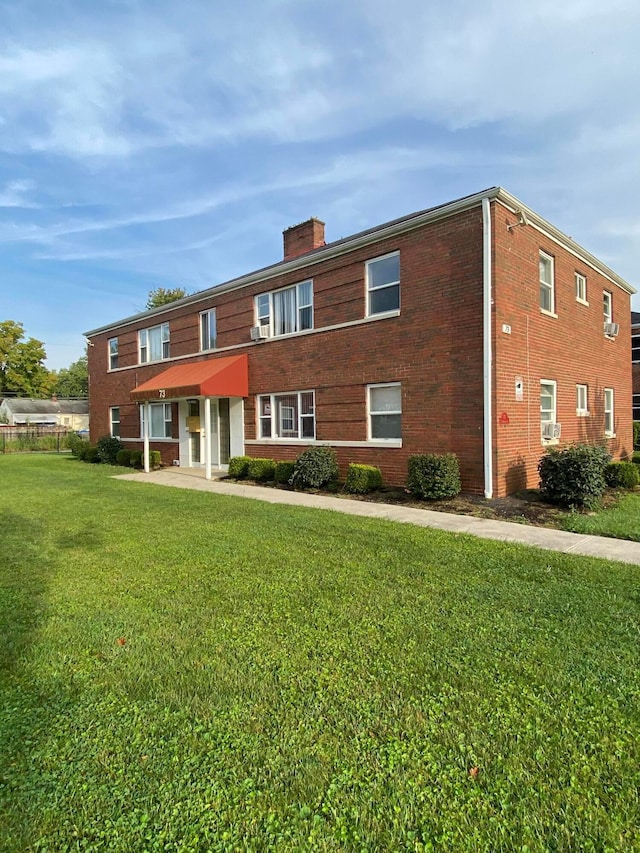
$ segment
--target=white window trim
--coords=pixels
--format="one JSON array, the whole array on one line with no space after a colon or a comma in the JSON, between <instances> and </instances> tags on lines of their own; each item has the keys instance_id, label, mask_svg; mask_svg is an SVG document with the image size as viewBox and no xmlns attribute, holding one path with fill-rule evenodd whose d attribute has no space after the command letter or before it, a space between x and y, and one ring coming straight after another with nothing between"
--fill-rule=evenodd
<instances>
[{"instance_id":1,"label":"white window trim","mask_svg":"<svg viewBox=\"0 0 640 853\"><path fill-rule=\"evenodd\" d=\"M637 347L640 354L640 332L632 334L632 363L640 363L640 355L636 358L634 358L633 347L634 349L634 340L637 341Z\"/></svg>"},{"instance_id":2,"label":"white window trim","mask_svg":"<svg viewBox=\"0 0 640 853\"><path fill-rule=\"evenodd\" d=\"M170 326L168 321L151 327L147 327L138 331L138 364L151 364L160 362L170 360ZM144 362L142 359L142 336L146 335L146 342L144 347L147 351L147 355L149 355L150 344L149 341L149 333L160 328L160 345L162 353L160 359L153 359L147 358ZM164 356L164 348L166 342L169 355ZM164 330L166 327L166 341L164 338Z\"/></svg>"},{"instance_id":3,"label":"white window trim","mask_svg":"<svg viewBox=\"0 0 640 853\"><path fill-rule=\"evenodd\" d=\"M604 323L613 323L613 301L612 292L603 289L603 319ZM608 305L609 307L608 314L604 306L605 301L605 297L608 297Z\"/></svg>"},{"instance_id":4,"label":"white window trim","mask_svg":"<svg viewBox=\"0 0 640 853\"><path fill-rule=\"evenodd\" d=\"M372 289L369 284L369 270L371 265L382 260L393 257L400 257L400 251L396 250L387 254L370 259L365 262L365 295L366 317L381 317L399 313L401 304L401 290L400 286L401 282L400 265L399 266L399 279L394 282L390 282ZM398 286L398 303L399 307L396 309L391 309L386 312L371 312L370 295L372 291L377 291Z\"/></svg>"},{"instance_id":5,"label":"white window trim","mask_svg":"<svg viewBox=\"0 0 640 853\"><path fill-rule=\"evenodd\" d=\"M120 435L116 436L114 434L113 427L116 422L119 428L121 425L120 406L109 407L109 413L110 433L111 437L116 437L120 438ZM113 413L116 409L118 412L118 417L117 422L114 418ZM120 434L120 429L118 431Z\"/></svg>"},{"instance_id":6,"label":"white window trim","mask_svg":"<svg viewBox=\"0 0 640 853\"><path fill-rule=\"evenodd\" d=\"M543 385L552 385L554 389L553 400L553 419L543 421L539 417L541 440L541 444L544 446L554 445L559 444L559 439L547 439L542 436L542 425L548 423L557 423L557 381L543 378L540 378L540 388Z\"/></svg>"},{"instance_id":7,"label":"white window trim","mask_svg":"<svg viewBox=\"0 0 640 853\"><path fill-rule=\"evenodd\" d=\"M583 273L575 272L576 301L583 305L588 307L589 303L587 299L587 277ZM580 279L583 283L584 297L579 296L579 289L578 285Z\"/></svg>"},{"instance_id":8,"label":"white window trim","mask_svg":"<svg viewBox=\"0 0 640 853\"><path fill-rule=\"evenodd\" d=\"M636 409L640 409L640 393L638 394L633 394L632 397L632 412ZM640 415L638 419L639 421L640 419Z\"/></svg>"},{"instance_id":9,"label":"white window trim","mask_svg":"<svg viewBox=\"0 0 640 853\"><path fill-rule=\"evenodd\" d=\"M368 442L380 442L383 446L389 443L402 441L402 433L399 437L389 438L372 437L372 424L371 415L391 414L400 415L401 419L401 434L402 432L402 382L388 382L386 383L373 383L367 385L366 396L367 437ZM371 389L382 388L388 387L398 387L400 390L400 409L397 411L373 412L371 409Z\"/></svg>"},{"instance_id":10,"label":"white window trim","mask_svg":"<svg viewBox=\"0 0 640 853\"><path fill-rule=\"evenodd\" d=\"M200 352L209 352L217 349L217 315L216 308L211 308L204 311L200 312L199 317ZM203 318L207 316L207 325L208 337L210 340L211 334L211 316L212 314L216 325L216 333L214 339L214 343L213 347L209 346L204 347L203 324Z\"/></svg>"},{"instance_id":11,"label":"white window trim","mask_svg":"<svg viewBox=\"0 0 640 853\"><path fill-rule=\"evenodd\" d=\"M315 389L305 389L300 391L283 392L256 395L256 437L256 443L290 444L307 444L315 442L317 433ZM276 435L276 428L280 428L276 418L276 398L286 396L297 396L297 425L298 437L280 437ZM313 422L314 432L313 436L302 437L302 428L303 418L307 419L311 416L302 414L302 402L300 397L304 394L313 394ZM270 398L271 437L261 437L262 424L261 409L261 398Z\"/></svg>"},{"instance_id":12,"label":"white window trim","mask_svg":"<svg viewBox=\"0 0 640 853\"><path fill-rule=\"evenodd\" d=\"M576 386L576 415L579 417L584 417L589 415L588 402L588 385L577 383ZM586 404L585 407L580 407L580 393L578 389L584 389L584 400Z\"/></svg>"},{"instance_id":13,"label":"white window trim","mask_svg":"<svg viewBox=\"0 0 640 853\"><path fill-rule=\"evenodd\" d=\"M606 438L616 438L615 427L615 396L613 388L604 388L603 391L604 413L605 417L605 427L604 434ZM611 430L607 430L606 427L607 415L610 411L611 419ZM611 408L607 410L607 394L610 393L611 399Z\"/></svg>"},{"instance_id":14,"label":"white window trim","mask_svg":"<svg viewBox=\"0 0 640 853\"><path fill-rule=\"evenodd\" d=\"M149 439L155 441L163 441L174 440L171 435L155 436L151 435L151 408L160 406L164 407L163 417L164 428L166 432L166 425L170 424L170 433L172 430L172 406L171 402L149 402L149 409L150 420L149 427ZM140 438L144 439L144 421L145 403L140 406ZM168 410L169 418L167 419L166 414Z\"/></svg>"},{"instance_id":15,"label":"white window trim","mask_svg":"<svg viewBox=\"0 0 640 853\"><path fill-rule=\"evenodd\" d=\"M112 358L115 357L117 363L119 360L119 340L117 336L108 339L107 345L108 365L108 371L110 371L118 369L118 363L114 366L112 366ZM116 345L114 354L111 350L111 345L114 340Z\"/></svg>"},{"instance_id":16,"label":"white window trim","mask_svg":"<svg viewBox=\"0 0 640 853\"><path fill-rule=\"evenodd\" d=\"M550 262L551 274L551 284L542 281L539 272L539 283L538 300L540 311L548 316L551 316L557 318L556 308L555 277L555 258L543 250L539 250L539 259L544 258ZM551 291L551 309L546 309L540 305L540 287L544 287Z\"/></svg>"},{"instance_id":17,"label":"white window trim","mask_svg":"<svg viewBox=\"0 0 640 853\"><path fill-rule=\"evenodd\" d=\"M277 339L297 334L304 334L314 330L315 317L314 304L314 286L312 278L307 278L297 283L258 294L254 298L254 325L267 327L269 330L269 337ZM274 295L289 290L294 290L296 299L295 316L296 314L296 327L295 331L278 334L275 334L274 325ZM299 288L309 283L311 290L311 300L310 305L301 306L299 302ZM300 325L300 316L301 308L311 308L311 326L307 329L301 329L297 327ZM268 317L261 316L258 309L259 299L264 297L268 297L269 306Z\"/></svg>"}]
</instances>

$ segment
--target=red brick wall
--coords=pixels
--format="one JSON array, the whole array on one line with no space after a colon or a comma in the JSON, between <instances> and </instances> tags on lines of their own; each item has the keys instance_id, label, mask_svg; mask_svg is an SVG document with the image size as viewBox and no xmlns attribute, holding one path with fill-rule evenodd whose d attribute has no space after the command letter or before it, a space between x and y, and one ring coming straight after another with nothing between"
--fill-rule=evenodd
<instances>
[{"instance_id":1,"label":"red brick wall","mask_svg":"<svg viewBox=\"0 0 640 853\"><path fill-rule=\"evenodd\" d=\"M538 487L537 464L544 451L540 436L540 379L557 381L557 420L562 426L561 445L579 441L596 442L604 440L604 415L603 388L614 388L615 439L606 441L610 451L616 458L630 453L632 448L630 344L630 295L530 225L519 226L507 231L507 224L516 222L516 217L499 204L492 204L493 235L495 348L494 399L495 460L494 475L495 495L501 495L523 487ZM556 319L540 312L538 262L540 249L555 258ZM621 326L616 340L606 339L603 332L603 292L606 288L613 296L613 320ZM590 417L576 416L576 383L588 385ZM588 307L575 300L575 272L586 275ZM515 380L519 375L524 381L524 401L515 400ZM498 420L503 412L509 417L509 425L501 425ZM504 322L512 327L510 336L501 330Z\"/></svg>"}]
</instances>

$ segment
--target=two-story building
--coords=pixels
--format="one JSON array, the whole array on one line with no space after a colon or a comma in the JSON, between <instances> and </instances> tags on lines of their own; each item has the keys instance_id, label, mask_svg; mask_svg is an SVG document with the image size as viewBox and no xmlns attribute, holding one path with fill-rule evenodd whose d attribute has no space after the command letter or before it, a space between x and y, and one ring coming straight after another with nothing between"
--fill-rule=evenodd
<instances>
[{"instance_id":1,"label":"two-story building","mask_svg":"<svg viewBox=\"0 0 640 853\"><path fill-rule=\"evenodd\" d=\"M336 450L343 474L349 461L379 465L387 484L404 484L409 455L425 452L455 452L459 457L464 490L498 496L538 484L537 464L546 447L577 441L604 442L615 457L624 457L632 451L630 339L630 296L636 291L607 266L502 188L494 188L380 225L335 242L325 243L324 224L315 218L284 231L284 258L275 264L163 306L88 331L92 441L110 432L132 447L159 449L164 463L203 467L207 476L237 454L292 460L307 446L326 443Z\"/></svg>"}]
</instances>

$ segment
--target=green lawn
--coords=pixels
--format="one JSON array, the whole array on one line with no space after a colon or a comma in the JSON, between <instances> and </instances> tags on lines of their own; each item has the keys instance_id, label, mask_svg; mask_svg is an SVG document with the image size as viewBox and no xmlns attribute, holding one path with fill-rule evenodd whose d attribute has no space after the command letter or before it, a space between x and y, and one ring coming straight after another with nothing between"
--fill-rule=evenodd
<instances>
[{"instance_id":1,"label":"green lawn","mask_svg":"<svg viewBox=\"0 0 640 853\"><path fill-rule=\"evenodd\" d=\"M590 513L570 513L563 518L562 525L563 529L580 533L640 541L640 490L632 493L621 492L615 506Z\"/></svg>"},{"instance_id":2,"label":"green lawn","mask_svg":"<svg viewBox=\"0 0 640 853\"><path fill-rule=\"evenodd\" d=\"M54 456L0 457L0 850L5 851L500 851L627 851L640 850L640 567L556 554L385 522L110 479L114 469Z\"/></svg>"}]
</instances>

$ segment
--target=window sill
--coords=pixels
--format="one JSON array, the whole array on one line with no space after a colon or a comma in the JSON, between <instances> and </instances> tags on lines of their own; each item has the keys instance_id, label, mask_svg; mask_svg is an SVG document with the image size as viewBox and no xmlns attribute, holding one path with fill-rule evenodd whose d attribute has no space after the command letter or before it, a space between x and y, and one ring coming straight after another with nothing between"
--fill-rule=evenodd
<instances>
[{"instance_id":1,"label":"window sill","mask_svg":"<svg viewBox=\"0 0 640 853\"><path fill-rule=\"evenodd\" d=\"M391 318L395 317L400 316L400 309L396 309L384 312L374 313L367 314L365 319L380 319Z\"/></svg>"},{"instance_id":2,"label":"window sill","mask_svg":"<svg viewBox=\"0 0 640 853\"><path fill-rule=\"evenodd\" d=\"M543 447L559 445L560 443L560 439L541 439L541 443Z\"/></svg>"},{"instance_id":3,"label":"window sill","mask_svg":"<svg viewBox=\"0 0 640 853\"><path fill-rule=\"evenodd\" d=\"M168 358L163 358L151 361L139 362L136 366L140 367L158 364L165 362L172 361L171 357L166 357Z\"/></svg>"},{"instance_id":4,"label":"window sill","mask_svg":"<svg viewBox=\"0 0 640 853\"><path fill-rule=\"evenodd\" d=\"M576 416L579 417L589 417L591 413L587 410L576 410Z\"/></svg>"},{"instance_id":5,"label":"window sill","mask_svg":"<svg viewBox=\"0 0 640 853\"><path fill-rule=\"evenodd\" d=\"M578 297L576 297L576 302L584 306L589 307L589 302Z\"/></svg>"},{"instance_id":6,"label":"window sill","mask_svg":"<svg viewBox=\"0 0 640 853\"><path fill-rule=\"evenodd\" d=\"M605 436L604 434L605 439L613 439L617 438L616 433L605 432Z\"/></svg>"},{"instance_id":7,"label":"window sill","mask_svg":"<svg viewBox=\"0 0 640 853\"><path fill-rule=\"evenodd\" d=\"M556 319L558 319L558 317L557 313L552 312L545 310L547 309L540 308L540 313L546 316Z\"/></svg>"}]
</instances>

